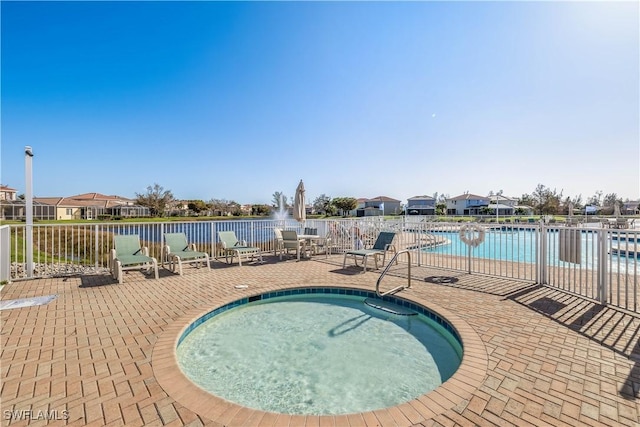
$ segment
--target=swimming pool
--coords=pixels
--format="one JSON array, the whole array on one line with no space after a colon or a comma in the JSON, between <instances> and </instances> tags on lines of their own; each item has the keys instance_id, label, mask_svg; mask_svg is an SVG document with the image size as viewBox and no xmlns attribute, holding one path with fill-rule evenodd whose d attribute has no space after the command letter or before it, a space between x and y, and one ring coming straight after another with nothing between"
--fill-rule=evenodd
<instances>
[{"instance_id":1,"label":"swimming pool","mask_svg":"<svg viewBox=\"0 0 640 427\"><path fill-rule=\"evenodd\" d=\"M416 316L398 316L364 305L365 298L374 296L373 292L338 288L303 288L264 294L236 301L205 314L190 325L180 337L176 351L179 367L192 381L213 394L246 407L278 413L323 415L362 412L397 405L411 400L438 387L455 373L462 360L462 344L456 329L441 316L419 305L395 297L387 300L415 312Z\"/></svg>"},{"instance_id":2,"label":"swimming pool","mask_svg":"<svg viewBox=\"0 0 640 427\"><path fill-rule=\"evenodd\" d=\"M538 232L534 230L505 227L503 230L487 229L484 242L471 250L471 256L478 258L527 263L536 263L538 239ZM457 231L433 231L432 234L444 237L451 243L431 248L424 248L423 252L458 256L468 256L468 246L461 241ZM595 268L598 260L597 254L598 234L590 230L580 230L579 234L580 244L580 264L588 268ZM547 262L552 265L561 265L565 262L559 259L560 249L560 232L556 230L546 230ZM610 235L613 242L607 240L607 251L611 251L618 240L623 238L624 234L614 234ZM613 265L613 270L624 269L624 265L620 267ZM625 264L635 265L634 260L630 259ZM617 260L617 256L608 258ZM626 242L625 237L621 246Z\"/></svg>"}]
</instances>

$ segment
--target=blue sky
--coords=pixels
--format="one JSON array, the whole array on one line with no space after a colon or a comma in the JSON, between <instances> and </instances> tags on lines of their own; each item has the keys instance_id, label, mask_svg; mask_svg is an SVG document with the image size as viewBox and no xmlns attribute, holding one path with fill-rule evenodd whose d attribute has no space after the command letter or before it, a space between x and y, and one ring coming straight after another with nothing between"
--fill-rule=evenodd
<instances>
[{"instance_id":1,"label":"blue sky","mask_svg":"<svg viewBox=\"0 0 640 427\"><path fill-rule=\"evenodd\" d=\"M322 194L332 197L372 197L383 195L402 200L418 195L503 192L516 197L533 192L539 183L584 201L598 191L636 200L640 195L640 88L639 5L635 2L19 2L1 2L1 182L24 193L24 145L34 147L33 186L36 197L63 196L92 192L132 197L156 182L180 199L225 199L245 203L270 203L275 190L292 197L300 178L305 182L308 201Z\"/></svg>"}]
</instances>

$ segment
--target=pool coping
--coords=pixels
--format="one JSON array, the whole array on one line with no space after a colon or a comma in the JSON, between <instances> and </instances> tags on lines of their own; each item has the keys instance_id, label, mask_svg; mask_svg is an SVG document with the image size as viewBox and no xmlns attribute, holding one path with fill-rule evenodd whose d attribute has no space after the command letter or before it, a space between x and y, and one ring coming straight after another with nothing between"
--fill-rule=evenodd
<instances>
[{"instance_id":1,"label":"pool coping","mask_svg":"<svg viewBox=\"0 0 640 427\"><path fill-rule=\"evenodd\" d=\"M485 346L477 332L464 320L453 312L422 299L414 295L402 294L396 296L427 308L447 320L457 331L463 347L463 356L461 364L453 376L439 387L412 400L399 405L367 412L342 415L295 415L267 412L242 406L214 395L192 382L179 367L175 350L181 337L190 325L211 311L239 299L236 293L207 305L188 310L185 314L171 323L159 337L152 351L151 367L158 382L168 396L185 407L205 418L225 425L260 424L272 424L277 420L277 425L302 425L328 422L341 425L337 420L347 420L353 417L361 418L366 425L388 425L408 426L423 422L460 405L466 406L473 393L483 382L487 374L488 364L488 356ZM343 286L332 284L313 284L287 285L278 291L312 287L317 288L355 289L370 292L371 289L356 285ZM242 298L265 293L254 293L250 292Z\"/></svg>"}]
</instances>

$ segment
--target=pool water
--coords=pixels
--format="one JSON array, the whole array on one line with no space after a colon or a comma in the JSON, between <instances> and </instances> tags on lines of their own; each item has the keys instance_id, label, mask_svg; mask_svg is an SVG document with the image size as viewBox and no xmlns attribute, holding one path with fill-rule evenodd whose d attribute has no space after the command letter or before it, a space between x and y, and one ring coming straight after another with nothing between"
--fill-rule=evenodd
<instances>
[{"instance_id":1,"label":"pool water","mask_svg":"<svg viewBox=\"0 0 640 427\"><path fill-rule=\"evenodd\" d=\"M528 263L535 263L537 254L537 237L535 231L514 229L513 231L502 231L488 230L485 235L485 240L471 251L472 256L478 258ZM461 241L458 232L444 232L436 231L431 233L446 238L450 243L432 248L424 248L423 252L458 256L468 256L468 246ZM595 268L598 260L597 251L598 237L596 233L589 231L580 231L580 264L588 268ZM560 246L558 230L550 230L546 232L547 244L547 262L554 265L569 264L559 260ZM632 258L625 259L622 265L615 265L619 257L611 257L611 270L616 271L624 271L626 263L633 269L636 261ZM620 242L614 240L616 246L625 247L626 240ZM608 251L612 245L608 242ZM631 241L630 248L635 244Z\"/></svg>"},{"instance_id":2,"label":"pool water","mask_svg":"<svg viewBox=\"0 0 640 427\"><path fill-rule=\"evenodd\" d=\"M486 232L484 241L474 248L472 248L472 256L491 259L508 260L531 263L535 262L536 252L536 237L534 232L526 231L518 232ZM458 232L434 232L433 234L444 237L450 241L450 244L438 246L434 248L424 249L428 252L460 256L468 256L468 246L461 241Z\"/></svg>"},{"instance_id":3,"label":"pool water","mask_svg":"<svg viewBox=\"0 0 640 427\"><path fill-rule=\"evenodd\" d=\"M199 386L218 396L250 408L280 413L325 415L363 412L396 405L413 399L436 388L453 375L461 362L462 349L458 341L440 325L423 315L399 316L369 307L363 303L364 298L352 296L298 296L282 297L242 305L214 316L192 330L177 347L178 362L184 373Z\"/></svg>"}]
</instances>

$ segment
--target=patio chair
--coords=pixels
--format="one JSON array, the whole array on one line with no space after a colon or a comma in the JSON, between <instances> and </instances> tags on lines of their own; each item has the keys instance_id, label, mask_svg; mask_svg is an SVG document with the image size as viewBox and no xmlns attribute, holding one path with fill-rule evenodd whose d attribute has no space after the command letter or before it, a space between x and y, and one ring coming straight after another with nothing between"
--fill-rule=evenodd
<instances>
[{"instance_id":1,"label":"patio chair","mask_svg":"<svg viewBox=\"0 0 640 427\"><path fill-rule=\"evenodd\" d=\"M397 252L393 242L396 232L380 232L372 248L368 249L350 250L344 253L343 268L346 268L346 261L348 256L353 258L356 266L358 266L357 260L359 257L363 258L363 273L365 273L367 269L367 261L369 257L373 257L376 269L378 269L378 258L382 255L382 263L384 266L387 251Z\"/></svg>"},{"instance_id":2,"label":"patio chair","mask_svg":"<svg viewBox=\"0 0 640 427\"><path fill-rule=\"evenodd\" d=\"M297 232L293 230L282 230L282 251L280 254L280 258L282 261L282 252L286 252L288 255L290 250L295 250L297 257L297 261L300 261L301 254L306 248L306 240L298 238Z\"/></svg>"},{"instance_id":3,"label":"patio chair","mask_svg":"<svg viewBox=\"0 0 640 427\"><path fill-rule=\"evenodd\" d=\"M274 228L275 239L274 244L274 256L278 254L279 253L280 254L280 258L282 258L283 244L282 230L278 228Z\"/></svg>"},{"instance_id":4,"label":"patio chair","mask_svg":"<svg viewBox=\"0 0 640 427\"><path fill-rule=\"evenodd\" d=\"M225 259L228 264L232 264L234 256L238 257L239 266L242 266L242 258L249 259L254 259L258 256L259 262L263 262L262 258L261 249L258 247L251 247L246 245L246 241L239 241L236 236L234 231L219 231L218 236L222 244L225 256Z\"/></svg>"},{"instance_id":5,"label":"patio chair","mask_svg":"<svg viewBox=\"0 0 640 427\"><path fill-rule=\"evenodd\" d=\"M111 250L111 265L112 275L121 285L123 282L123 271L137 269L147 269L149 272L153 267L156 281L159 277L158 272L158 267L156 258L149 256L149 252L147 247L141 247L140 243L139 236L135 235L114 235L114 249Z\"/></svg>"},{"instance_id":6,"label":"patio chair","mask_svg":"<svg viewBox=\"0 0 640 427\"><path fill-rule=\"evenodd\" d=\"M629 228L627 218L616 218L615 221L615 228L620 229L625 229Z\"/></svg>"},{"instance_id":7,"label":"patio chair","mask_svg":"<svg viewBox=\"0 0 640 427\"><path fill-rule=\"evenodd\" d=\"M170 269L174 272L177 263L179 275L183 275L182 263L196 263L196 267L200 268L200 263L205 263L208 269L210 269L209 257L207 253L196 251L195 244L189 244L186 237L185 233L165 233L164 236L165 244L163 248L162 264L164 265L165 261L169 262Z\"/></svg>"}]
</instances>

